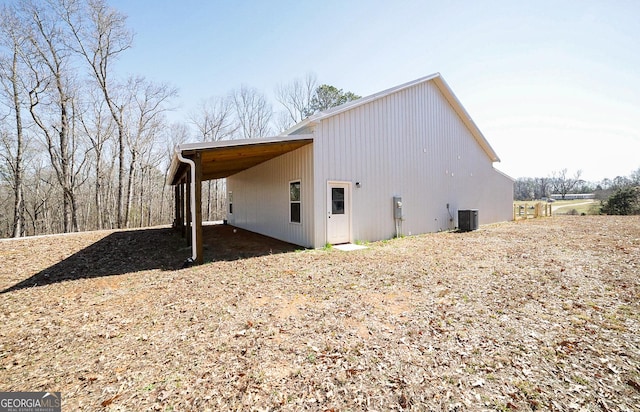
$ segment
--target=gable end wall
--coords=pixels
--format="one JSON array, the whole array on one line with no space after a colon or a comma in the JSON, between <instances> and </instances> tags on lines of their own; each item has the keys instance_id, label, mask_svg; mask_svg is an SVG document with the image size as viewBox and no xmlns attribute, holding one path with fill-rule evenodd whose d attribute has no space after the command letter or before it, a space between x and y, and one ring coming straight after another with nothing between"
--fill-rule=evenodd
<instances>
[{"instance_id":1,"label":"gable end wall","mask_svg":"<svg viewBox=\"0 0 640 412\"><path fill-rule=\"evenodd\" d=\"M319 247L326 243L326 181L349 181L353 183L352 241L371 241L389 238L395 236L395 223L393 219L392 199L396 194L403 197L404 214L403 233L407 235L451 229L457 226L457 209L479 209L480 224L511 220L513 182L494 169L491 161L433 82L426 82L322 120L315 128L314 149L314 174L316 207L320 209L315 216L314 246ZM361 188L355 188L355 182L361 182Z\"/></svg>"}]
</instances>

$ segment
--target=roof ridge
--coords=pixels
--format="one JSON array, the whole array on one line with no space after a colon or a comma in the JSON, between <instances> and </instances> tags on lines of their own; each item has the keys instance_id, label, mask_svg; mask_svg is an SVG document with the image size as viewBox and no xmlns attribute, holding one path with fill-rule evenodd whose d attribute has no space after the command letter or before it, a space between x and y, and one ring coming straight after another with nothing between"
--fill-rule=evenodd
<instances>
[{"instance_id":1,"label":"roof ridge","mask_svg":"<svg viewBox=\"0 0 640 412\"><path fill-rule=\"evenodd\" d=\"M351 109L378 99L404 89L442 76L438 71L429 75L377 92L373 94L356 99L314 114L297 123L290 128L283 132L283 134L287 135L301 129L310 123L313 123L320 120Z\"/></svg>"},{"instance_id":2,"label":"roof ridge","mask_svg":"<svg viewBox=\"0 0 640 412\"><path fill-rule=\"evenodd\" d=\"M373 94L312 115L283 132L284 135L290 135L301 130L310 124L316 123L322 120L371 102L375 101L392 94L428 81L434 81L435 85L442 95L470 132L474 138L493 162L499 162L500 160L496 153L455 94L439 72L437 72L384 90Z\"/></svg>"}]
</instances>

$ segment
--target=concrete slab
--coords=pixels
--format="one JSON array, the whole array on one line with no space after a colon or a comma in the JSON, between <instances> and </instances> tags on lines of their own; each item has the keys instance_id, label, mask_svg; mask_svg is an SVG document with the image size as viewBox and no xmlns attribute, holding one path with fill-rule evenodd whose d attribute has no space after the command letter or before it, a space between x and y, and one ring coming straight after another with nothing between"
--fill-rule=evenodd
<instances>
[{"instance_id":1,"label":"concrete slab","mask_svg":"<svg viewBox=\"0 0 640 412\"><path fill-rule=\"evenodd\" d=\"M368 248L365 246L353 244L342 244L338 245L334 245L333 248L343 251L350 251L366 249Z\"/></svg>"}]
</instances>

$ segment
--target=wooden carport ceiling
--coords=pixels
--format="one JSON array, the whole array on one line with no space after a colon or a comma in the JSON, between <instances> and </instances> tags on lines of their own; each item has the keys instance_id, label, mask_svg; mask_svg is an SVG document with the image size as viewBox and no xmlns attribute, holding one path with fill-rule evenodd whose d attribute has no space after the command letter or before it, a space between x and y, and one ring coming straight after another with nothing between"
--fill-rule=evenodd
<instances>
[{"instance_id":1,"label":"wooden carport ceiling","mask_svg":"<svg viewBox=\"0 0 640 412\"><path fill-rule=\"evenodd\" d=\"M206 150L202 152L203 180L207 180L221 178L229 176L250 168L281 155L297 149L312 142L306 140L304 141L293 141L255 144L243 146L228 147L224 147L211 150Z\"/></svg>"},{"instance_id":2,"label":"wooden carport ceiling","mask_svg":"<svg viewBox=\"0 0 640 412\"><path fill-rule=\"evenodd\" d=\"M194 159L197 153L201 154L202 174L202 181L227 177L294 150L313 142L311 135L301 135L294 137L287 137L259 139L250 139L223 141L208 143L184 144L177 147L177 151L181 151L182 157ZM176 155L173 160L170 178L171 184L177 184L180 179L188 170L188 166L178 160Z\"/></svg>"}]
</instances>

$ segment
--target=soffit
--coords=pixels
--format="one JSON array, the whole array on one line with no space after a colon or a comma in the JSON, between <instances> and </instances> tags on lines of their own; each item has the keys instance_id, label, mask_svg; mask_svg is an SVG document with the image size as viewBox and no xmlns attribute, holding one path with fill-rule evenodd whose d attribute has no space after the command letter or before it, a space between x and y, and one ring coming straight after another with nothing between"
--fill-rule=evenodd
<instances>
[{"instance_id":1,"label":"soffit","mask_svg":"<svg viewBox=\"0 0 640 412\"><path fill-rule=\"evenodd\" d=\"M176 149L183 157L193 160L199 155L202 162L202 181L227 177L245 170L284 154L290 152L313 142L312 136L306 135L297 137L233 140L221 142L179 145ZM188 172L188 165L179 161L177 154L175 154L172 162L172 166L168 178L168 183L174 185Z\"/></svg>"}]
</instances>

